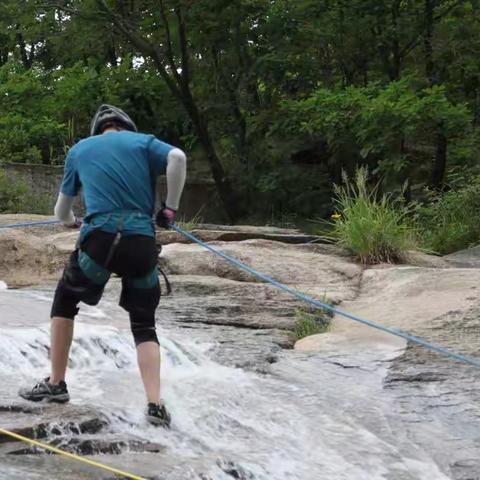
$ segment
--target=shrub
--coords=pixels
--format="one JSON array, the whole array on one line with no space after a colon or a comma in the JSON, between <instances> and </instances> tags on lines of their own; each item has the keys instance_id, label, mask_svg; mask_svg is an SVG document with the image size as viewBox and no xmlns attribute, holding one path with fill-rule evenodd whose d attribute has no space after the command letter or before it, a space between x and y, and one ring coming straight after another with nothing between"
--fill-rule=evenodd
<instances>
[{"instance_id":1,"label":"shrub","mask_svg":"<svg viewBox=\"0 0 480 480\"><path fill-rule=\"evenodd\" d=\"M0 170L0 213L21 213L46 214L51 211L51 206L50 197L46 194L32 192L26 183L20 180L14 181L5 174L5 172Z\"/></svg>"},{"instance_id":2,"label":"shrub","mask_svg":"<svg viewBox=\"0 0 480 480\"><path fill-rule=\"evenodd\" d=\"M430 87L415 77L407 76L386 85L375 81L364 86L350 86L346 88L328 88L321 85L308 96L284 101L281 105L281 112L271 124L267 138L274 137L287 153L296 146L297 152L310 143L325 142L325 151L317 153L323 161L328 160L330 172L336 174L335 166L342 165L348 170L358 162L370 165L372 170L377 169L382 176L382 184L388 188L398 188L407 177L414 183L424 183L426 172L431 171L431 154L436 147L432 141L440 131L447 138L449 155L455 153L454 158L462 165L475 151L474 137L471 133L471 113L465 104L453 102L445 86Z\"/></svg>"},{"instance_id":3,"label":"shrub","mask_svg":"<svg viewBox=\"0 0 480 480\"><path fill-rule=\"evenodd\" d=\"M363 264L372 264L384 262L392 263L405 261L406 252L415 247L415 238L413 222L409 221L410 207L406 207L388 195L379 196L377 186L369 191L367 184L368 174L366 168L359 168L352 183L344 174L344 184L340 186L335 186L335 193L334 204L339 213L334 215L335 221L331 223L332 229L330 233L339 245L354 253Z\"/></svg>"},{"instance_id":4,"label":"shrub","mask_svg":"<svg viewBox=\"0 0 480 480\"><path fill-rule=\"evenodd\" d=\"M432 251L442 254L446 254L475 245L480 242L480 176L477 176L469 185L446 193L442 195L434 195L433 202L429 205L421 207L418 212L418 222L422 246Z\"/></svg>"}]
</instances>

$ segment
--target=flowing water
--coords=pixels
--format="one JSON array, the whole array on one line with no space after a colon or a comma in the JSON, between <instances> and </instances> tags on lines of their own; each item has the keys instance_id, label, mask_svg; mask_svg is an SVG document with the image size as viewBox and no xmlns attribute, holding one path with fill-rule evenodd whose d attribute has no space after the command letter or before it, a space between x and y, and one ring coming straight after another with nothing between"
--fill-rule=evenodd
<instances>
[{"instance_id":1,"label":"flowing water","mask_svg":"<svg viewBox=\"0 0 480 480\"><path fill-rule=\"evenodd\" d=\"M391 378L392 364L399 372L411 371L411 365L401 367L405 351L308 354L280 349L267 332L238 328L184 323L164 302L158 316L163 353L163 396L172 414L173 424L169 431L147 425L143 417L144 399L135 359L135 353L125 313L115 304L118 286L114 281L100 307L83 309L77 321L70 368L67 379L72 399L67 405L31 405L15 396L18 388L48 374L48 318L52 289L0 291L0 382L0 424L7 428L47 424L46 440L72 448L76 442L116 449L116 454L91 452L94 459L148 478L166 479L331 480L409 480L480 479L477 377L466 366L448 365L451 372L460 371L471 380L471 390L449 404L460 403L464 408L449 409L444 395L455 395L455 373L439 382L411 383ZM0 444L0 479L111 479L114 475L56 456L29 451L17 443ZM81 433L69 425L100 419L102 428Z\"/></svg>"}]
</instances>

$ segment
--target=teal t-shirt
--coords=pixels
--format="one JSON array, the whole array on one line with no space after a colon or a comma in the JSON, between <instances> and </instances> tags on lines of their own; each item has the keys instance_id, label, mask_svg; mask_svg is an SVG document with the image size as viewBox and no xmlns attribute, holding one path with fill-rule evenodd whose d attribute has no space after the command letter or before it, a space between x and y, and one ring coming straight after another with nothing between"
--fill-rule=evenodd
<instances>
[{"instance_id":1,"label":"teal t-shirt","mask_svg":"<svg viewBox=\"0 0 480 480\"><path fill-rule=\"evenodd\" d=\"M127 131L111 132L87 138L81 141L70 150L66 159L64 175L60 191L67 196L76 196L82 188L86 210L85 222L82 228L81 237L85 238L93 229L114 233L121 226L125 235L143 235L154 236L154 224L152 219L155 207L155 181L157 176L166 172L168 154L174 147L157 139L153 135L149 135Z\"/></svg>"}]
</instances>

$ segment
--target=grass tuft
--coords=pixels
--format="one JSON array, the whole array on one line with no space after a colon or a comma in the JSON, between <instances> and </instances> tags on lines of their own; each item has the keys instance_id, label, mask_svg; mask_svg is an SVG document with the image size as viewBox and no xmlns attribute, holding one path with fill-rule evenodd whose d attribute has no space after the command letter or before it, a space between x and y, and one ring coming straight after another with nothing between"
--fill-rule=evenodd
<instances>
[{"instance_id":1,"label":"grass tuft","mask_svg":"<svg viewBox=\"0 0 480 480\"><path fill-rule=\"evenodd\" d=\"M191 219L187 220L185 220L185 216L177 222L180 227L184 230L190 232L198 228L198 227L202 222L203 224L203 218L201 215L201 208Z\"/></svg>"},{"instance_id":2,"label":"grass tuft","mask_svg":"<svg viewBox=\"0 0 480 480\"><path fill-rule=\"evenodd\" d=\"M304 307L296 309L295 314L295 324L294 333L296 340L298 340L313 335L327 332L330 328L333 315L332 313L312 306L313 307ZM325 296L322 300L323 303L330 303Z\"/></svg>"},{"instance_id":3,"label":"grass tuft","mask_svg":"<svg viewBox=\"0 0 480 480\"><path fill-rule=\"evenodd\" d=\"M329 223L332 229L329 233L339 245L351 251L363 264L392 263L400 263L405 261L408 250L416 247L415 230L409 219L410 207L403 206L389 195L378 195L378 186L369 190L367 185L368 173L365 168L359 168L352 182L345 174L343 185L335 186L335 194L334 203L337 213L332 216L333 221Z\"/></svg>"}]
</instances>

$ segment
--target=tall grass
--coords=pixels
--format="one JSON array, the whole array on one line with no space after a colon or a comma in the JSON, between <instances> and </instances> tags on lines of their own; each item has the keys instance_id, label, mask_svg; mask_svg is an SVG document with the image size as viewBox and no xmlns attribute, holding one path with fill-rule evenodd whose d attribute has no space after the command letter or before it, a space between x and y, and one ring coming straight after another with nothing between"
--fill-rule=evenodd
<instances>
[{"instance_id":1,"label":"tall grass","mask_svg":"<svg viewBox=\"0 0 480 480\"><path fill-rule=\"evenodd\" d=\"M458 189L452 190L440 196L434 195L431 203L423 206L418 210L418 222L422 243L425 248L441 254L445 254L480 244L480 177L474 177L469 184Z\"/></svg>"},{"instance_id":2,"label":"tall grass","mask_svg":"<svg viewBox=\"0 0 480 480\"><path fill-rule=\"evenodd\" d=\"M186 220L185 216L181 216L183 217L177 221L178 225L184 230L189 232L194 230L198 228L200 224L204 223L203 222L203 218L201 214L203 208L202 206L198 212L192 217L188 220Z\"/></svg>"},{"instance_id":3,"label":"tall grass","mask_svg":"<svg viewBox=\"0 0 480 480\"><path fill-rule=\"evenodd\" d=\"M368 189L368 171L364 168L359 168L352 182L344 173L343 185L335 186L335 193L334 204L338 213L332 223L332 229L330 233L339 245L351 251L363 264L390 263L397 263L405 261L407 251L415 247L415 235L413 226L409 219L410 208L404 206L389 195L378 193L378 186Z\"/></svg>"}]
</instances>

